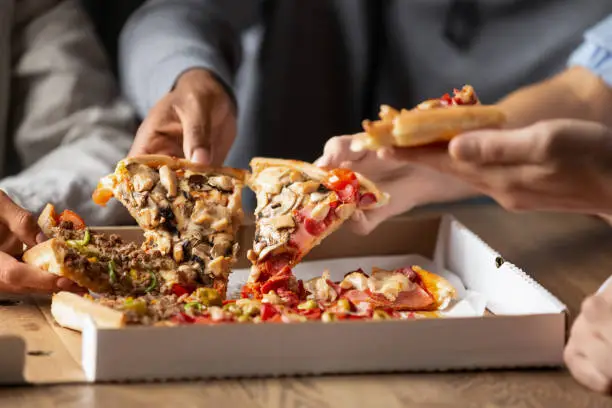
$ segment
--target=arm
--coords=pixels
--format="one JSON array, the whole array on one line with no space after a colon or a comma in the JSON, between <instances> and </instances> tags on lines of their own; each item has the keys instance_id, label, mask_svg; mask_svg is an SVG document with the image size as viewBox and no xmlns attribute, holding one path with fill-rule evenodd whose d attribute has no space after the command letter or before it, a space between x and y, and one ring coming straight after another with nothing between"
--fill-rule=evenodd
<instances>
[{"instance_id":1,"label":"arm","mask_svg":"<svg viewBox=\"0 0 612 408\"><path fill-rule=\"evenodd\" d=\"M257 21L260 0L150 0L131 16L122 33L120 41L120 69L123 88L130 99L136 106L140 115L144 118L153 106L168 92L173 88L178 78L187 71L194 68L210 70L233 98L232 85L234 76L240 64L241 52L240 31L253 24Z\"/></svg>"},{"instance_id":2,"label":"arm","mask_svg":"<svg viewBox=\"0 0 612 408\"><path fill-rule=\"evenodd\" d=\"M499 102L499 106L503 108L507 114L509 127L514 128L525 126L541 120L562 118L587 120L601 123L608 126L612 126L612 116L609 111L612 107L612 16L610 16L585 33L585 41L572 55L569 61L567 70L548 80L521 89L511 94Z\"/></svg>"},{"instance_id":3,"label":"arm","mask_svg":"<svg viewBox=\"0 0 612 408\"><path fill-rule=\"evenodd\" d=\"M127 221L126 212L117 204L104 209L95 206L91 201L91 195L100 177L112 171L116 162L125 156L129 149L134 129L133 110L120 100L117 88L91 26L75 0L65 0L45 9L16 29L13 34L16 54L13 64L12 98L15 147L25 171L0 181L0 187L19 204L33 212L39 212L48 201L71 208L82 214L91 225Z\"/></svg>"}]
</instances>

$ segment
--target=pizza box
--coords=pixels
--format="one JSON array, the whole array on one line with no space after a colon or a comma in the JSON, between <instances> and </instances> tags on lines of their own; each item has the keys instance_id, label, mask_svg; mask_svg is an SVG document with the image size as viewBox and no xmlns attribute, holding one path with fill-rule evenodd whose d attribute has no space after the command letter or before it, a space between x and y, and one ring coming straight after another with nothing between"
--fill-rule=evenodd
<instances>
[{"instance_id":1,"label":"pizza box","mask_svg":"<svg viewBox=\"0 0 612 408\"><path fill-rule=\"evenodd\" d=\"M442 318L387 321L312 322L289 324L224 324L212 326L158 327L130 327L122 329L102 329L89 322L82 335L58 327L49 315L47 302L38 300L43 322L47 322L47 343L22 328L2 337L10 328L0 329L0 383L27 381L37 383L135 381L244 377L484 369L495 368L556 367L564 365L562 357L567 327L567 309L561 302L518 267L509 262L451 215L399 217L383 224L368 236L362 237L341 229L309 254L304 265L317 265L309 270L319 274L325 266L344 272L363 262L367 264L417 261L432 271L458 280L450 281L473 295L482 303L481 313L460 313ZM108 228L127 239L141 240L140 231L131 227ZM241 233L242 248L249 248L254 226L247 225ZM53 350L32 354L32 347ZM237 269L249 266L242 256ZM0 306L0 322L8 322ZM295 271L302 279L306 266ZM39 367L54 367L56 372L47 372Z\"/></svg>"}]
</instances>

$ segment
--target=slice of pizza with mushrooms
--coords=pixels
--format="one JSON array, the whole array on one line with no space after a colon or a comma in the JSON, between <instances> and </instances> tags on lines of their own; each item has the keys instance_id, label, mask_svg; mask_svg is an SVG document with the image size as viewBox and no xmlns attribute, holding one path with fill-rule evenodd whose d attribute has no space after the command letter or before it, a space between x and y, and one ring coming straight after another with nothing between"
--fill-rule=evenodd
<instances>
[{"instance_id":1,"label":"slice of pizza with mushrooms","mask_svg":"<svg viewBox=\"0 0 612 408\"><path fill-rule=\"evenodd\" d=\"M207 167L187 160L157 155L146 155L124 159L119 162L114 173L102 179L93 196L93 201L102 206L113 196L123 204L144 231L145 239L144 248L148 251L158 250L162 255L170 255L178 264L199 273L203 284L214 288L225 295L229 275L239 249L236 236L243 219L241 196L247 172L239 169Z\"/></svg>"},{"instance_id":2,"label":"slice of pizza with mushrooms","mask_svg":"<svg viewBox=\"0 0 612 408\"><path fill-rule=\"evenodd\" d=\"M272 290L283 288L287 291L295 293L299 290L297 281L289 270L326 237L340 227L355 211L372 209L385 204L388 199L387 195L378 190L374 184L361 175L346 169L325 170L306 162L263 158L254 158L251 162L252 173L248 183L257 196L257 207L255 211L256 227L253 249L248 251L247 256L253 264L248 284L243 291L243 296L251 296L258 297Z\"/></svg>"}]
</instances>

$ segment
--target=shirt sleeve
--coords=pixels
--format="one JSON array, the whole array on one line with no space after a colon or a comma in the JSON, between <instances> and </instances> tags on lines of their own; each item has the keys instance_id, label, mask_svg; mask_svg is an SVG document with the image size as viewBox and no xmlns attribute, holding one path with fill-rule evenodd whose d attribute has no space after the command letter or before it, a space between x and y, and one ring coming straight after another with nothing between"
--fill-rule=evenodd
<instances>
[{"instance_id":1,"label":"shirt sleeve","mask_svg":"<svg viewBox=\"0 0 612 408\"><path fill-rule=\"evenodd\" d=\"M123 223L131 221L126 211L114 201L105 208L97 207L91 200L91 195L101 177L113 171L116 163L126 155L131 145L135 128L134 111L120 96L118 88L92 26L76 0L63 0L39 11L25 22L15 26L12 34L14 49L11 90L12 115L10 119L14 126L11 133L19 160L24 169L17 174L0 180L0 186L17 204L34 213L40 212L49 201L59 207L73 209L85 218L88 224L95 225Z\"/></svg>"},{"instance_id":2,"label":"shirt sleeve","mask_svg":"<svg viewBox=\"0 0 612 408\"><path fill-rule=\"evenodd\" d=\"M612 14L592 28L588 30L585 34L583 43L579 47L569 58L568 66L581 66L588 69L603 80L606 84L612 87Z\"/></svg>"}]
</instances>

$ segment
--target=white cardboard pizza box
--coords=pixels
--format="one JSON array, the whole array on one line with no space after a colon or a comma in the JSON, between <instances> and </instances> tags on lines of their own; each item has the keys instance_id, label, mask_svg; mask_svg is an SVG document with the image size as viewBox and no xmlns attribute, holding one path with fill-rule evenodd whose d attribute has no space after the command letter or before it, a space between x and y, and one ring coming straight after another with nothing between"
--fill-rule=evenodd
<instances>
[{"instance_id":1,"label":"white cardboard pizza box","mask_svg":"<svg viewBox=\"0 0 612 408\"><path fill-rule=\"evenodd\" d=\"M447 270L460 277L466 288L485 296L487 312L484 316L392 321L357 321L326 323L314 322L290 324L230 324L175 327L132 327L116 330L98 328L90 321L82 334L81 362L85 377L70 373L71 381L142 381L151 380L380 372L533 367L554 367L563 365L562 354L566 338L567 310L562 303L519 268L508 262L499 262L501 256L454 218L448 215L441 217L417 217L399 218L383 224L368 237L359 237L342 230L331 236L308 256L308 260L413 254L429 259L432 272ZM136 228L119 228L114 231L128 239L141 239ZM244 248L248 248L253 226L247 226L241 239ZM0 383L7 359L2 350L3 341L0 336ZM53 378L32 376L29 382L53 382ZM238 267L246 266L244 258Z\"/></svg>"}]
</instances>

